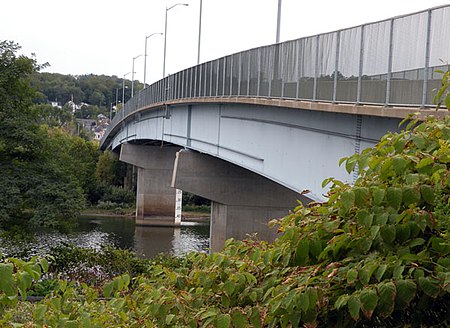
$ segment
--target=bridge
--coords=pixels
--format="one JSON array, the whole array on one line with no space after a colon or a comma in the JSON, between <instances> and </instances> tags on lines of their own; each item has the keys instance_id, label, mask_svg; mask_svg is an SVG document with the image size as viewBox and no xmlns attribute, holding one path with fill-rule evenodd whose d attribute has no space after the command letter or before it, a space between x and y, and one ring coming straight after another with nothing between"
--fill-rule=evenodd
<instances>
[{"instance_id":1,"label":"bridge","mask_svg":"<svg viewBox=\"0 0 450 328\"><path fill-rule=\"evenodd\" d=\"M326 192L320 183L330 176L349 182L355 178L338 165L338 160L373 145L388 131L396 131L400 121L408 115L420 111L420 115L436 114L433 104L433 90L439 88L442 76L436 70L447 70L448 66L441 60L450 60L450 4L423 11L346 29L243 51L195 66L166 77L149 86L130 99L116 115L101 142L101 149L112 149L120 153L120 160L136 165L138 173L136 224L168 225L179 224L175 219L175 187L212 200L211 223L211 249L219 250L227 238L244 238L246 234L257 233L261 239L272 240L276 234L265 225L270 218L284 216L300 202L322 201Z\"/></svg>"}]
</instances>

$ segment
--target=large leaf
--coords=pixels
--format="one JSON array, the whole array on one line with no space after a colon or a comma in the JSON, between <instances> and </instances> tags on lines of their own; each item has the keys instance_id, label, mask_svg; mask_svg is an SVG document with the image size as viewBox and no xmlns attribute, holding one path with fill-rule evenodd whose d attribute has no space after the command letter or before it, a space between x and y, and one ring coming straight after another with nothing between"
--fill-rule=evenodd
<instances>
[{"instance_id":1,"label":"large leaf","mask_svg":"<svg viewBox=\"0 0 450 328\"><path fill-rule=\"evenodd\" d=\"M359 224L367 228L369 228L372 226L373 220L374 215L365 209L361 209L363 210L359 210L357 214L357 217Z\"/></svg>"},{"instance_id":2,"label":"large leaf","mask_svg":"<svg viewBox=\"0 0 450 328\"><path fill-rule=\"evenodd\" d=\"M406 207L410 206L411 205L415 205L419 203L421 198L421 194L418 188L416 187L407 186L403 188L403 202Z\"/></svg>"},{"instance_id":3,"label":"large leaf","mask_svg":"<svg viewBox=\"0 0 450 328\"><path fill-rule=\"evenodd\" d=\"M411 232L410 229L410 225L407 223L403 223L395 226L396 230L396 239L399 243L403 243L409 240Z\"/></svg>"},{"instance_id":4,"label":"large leaf","mask_svg":"<svg viewBox=\"0 0 450 328\"><path fill-rule=\"evenodd\" d=\"M345 163L345 167L346 169L349 174L354 170L357 163L357 156L352 156L348 158Z\"/></svg>"},{"instance_id":5,"label":"large leaf","mask_svg":"<svg viewBox=\"0 0 450 328\"><path fill-rule=\"evenodd\" d=\"M358 277L358 271L355 269L351 269L347 271L347 276L346 274L347 279L347 283L351 285L352 284L353 284L357 281Z\"/></svg>"},{"instance_id":6,"label":"large leaf","mask_svg":"<svg viewBox=\"0 0 450 328\"><path fill-rule=\"evenodd\" d=\"M335 309L337 309L338 310L346 305L349 299L349 295L347 294L343 294L345 295L341 295L336 301L334 305Z\"/></svg>"},{"instance_id":7,"label":"large leaf","mask_svg":"<svg viewBox=\"0 0 450 328\"><path fill-rule=\"evenodd\" d=\"M398 209L400 206L402 202L402 189L397 187L389 187L386 192L386 200L389 206L390 206L395 209Z\"/></svg>"},{"instance_id":8,"label":"large leaf","mask_svg":"<svg viewBox=\"0 0 450 328\"><path fill-rule=\"evenodd\" d=\"M310 298L308 293L306 292L302 292L299 297L298 302L299 302L298 306L303 312L307 312L310 306ZM312 307L316 306L314 305L316 304L312 304Z\"/></svg>"},{"instance_id":9,"label":"large leaf","mask_svg":"<svg viewBox=\"0 0 450 328\"><path fill-rule=\"evenodd\" d=\"M236 328L244 328L248 326L247 324L248 322L246 317L240 310L236 310L232 312L231 317L233 324Z\"/></svg>"},{"instance_id":10,"label":"large leaf","mask_svg":"<svg viewBox=\"0 0 450 328\"><path fill-rule=\"evenodd\" d=\"M381 205L384 198L386 192L385 189L378 187L372 187L371 189L373 201L374 205L378 205L377 206Z\"/></svg>"},{"instance_id":11,"label":"large leaf","mask_svg":"<svg viewBox=\"0 0 450 328\"><path fill-rule=\"evenodd\" d=\"M426 202L431 205L435 204L434 203L435 196L435 192L433 187L429 185L421 185L420 190L422 197L424 200Z\"/></svg>"},{"instance_id":12,"label":"large leaf","mask_svg":"<svg viewBox=\"0 0 450 328\"><path fill-rule=\"evenodd\" d=\"M420 287L425 294L433 298L436 298L439 294L440 290L439 281L430 277L419 277L418 282L419 287Z\"/></svg>"},{"instance_id":13,"label":"large leaf","mask_svg":"<svg viewBox=\"0 0 450 328\"><path fill-rule=\"evenodd\" d=\"M320 239L316 238L310 241L309 247L309 251L312 256L317 257L319 256L322 251L322 242Z\"/></svg>"},{"instance_id":14,"label":"large leaf","mask_svg":"<svg viewBox=\"0 0 450 328\"><path fill-rule=\"evenodd\" d=\"M398 156L393 157L392 162L392 168L393 168L397 175L399 175L403 174L409 162L409 161L400 155L396 155Z\"/></svg>"},{"instance_id":15,"label":"large leaf","mask_svg":"<svg viewBox=\"0 0 450 328\"><path fill-rule=\"evenodd\" d=\"M380 283L377 288L379 296L379 302L377 308L379 312L382 316L387 317L391 315L394 309L395 304L396 292L396 285L390 281L385 283Z\"/></svg>"},{"instance_id":16,"label":"large leaf","mask_svg":"<svg viewBox=\"0 0 450 328\"><path fill-rule=\"evenodd\" d=\"M418 148L421 150L424 150L426 147L426 142L425 138L421 135L417 134L413 134L415 135L412 135L412 140L413 142L416 146Z\"/></svg>"},{"instance_id":17,"label":"large leaf","mask_svg":"<svg viewBox=\"0 0 450 328\"><path fill-rule=\"evenodd\" d=\"M374 311L377 305L378 301L378 297L377 292L373 289L370 288L366 288L361 291L360 296L361 305L361 309L365 317L369 319L371 318Z\"/></svg>"},{"instance_id":18,"label":"large leaf","mask_svg":"<svg viewBox=\"0 0 450 328\"><path fill-rule=\"evenodd\" d=\"M20 294L23 299L26 299L27 295L27 289L29 289L31 287L32 283L32 278L29 274L28 272L20 272L16 279L18 288L19 288Z\"/></svg>"},{"instance_id":19,"label":"large leaf","mask_svg":"<svg viewBox=\"0 0 450 328\"><path fill-rule=\"evenodd\" d=\"M358 296L356 295L351 295L348 300L347 304L349 312L352 318L356 321L358 320L360 316L361 302Z\"/></svg>"},{"instance_id":20,"label":"large leaf","mask_svg":"<svg viewBox=\"0 0 450 328\"><path fill-rule=\"evenodd\" d=\"M2 291L8 296L12 296L16 295L16 290L14 286L13 273L13 264L9 263L5 264L6 263L0 263L0 291Z\"/></svg>"},{"instance_id":21,"label":"large leaf","mask_svg":"<svg viewBox=\"0 0 450 328\"><path fill-rule=\"evenodd\" d=\"M396 281L396 290L397 290L395 302L399 309L402 309L409 305L409 303L413 300L416 295L416 291L417 289L416 285L413 280L409 279L404 279L406 280L400 280Z\"/></svg>"},{"instance_id":22,"label":"large leaf","mask_svg":"<svg viewBox=\"0 0 450 328\"><path fill-rule=\"evenodd\" d=\"M229 328L231 324L231 319L230 315L226 314L221 314L217 316L216 325L217 328Z\"/></svg>"},{"instance_id":23,"label":"large leaf","mask_svg":"<svg viewBox=\"0 0 450 328\"><path fill-rule=\"evenodd\" d=\"M386 225L380 228L380 234L384 242L388 244L392 244L396 237L396 229L394 225Z\"/></svg>"},{"instance_id":24,"label":"large leaf","mask_svg":"<svg viewBox=\"0 0 450 328\"><path fill-rule=\"evenodd\" d=\"M353 189L355 196L355 206L360 207L367 207L369 204L370 206L370 199L371 197L369 188L365 187L354 187Z\"/></svg>"},{"instance_id":25,"label":"large leaf","mask_svg":"<svg viewBox=\"0 0 450 328\"><path fill-rule=\"evenodd\" d=\"M424 157L426 158L422 158L418 164L416 166L417 169L420 169L425 167L434 163L434 161L432 157Z\"/></svg>"},{"instance_id":26,"label":"large leaf","mask_svg":"<svg viewBox=\"0 0 450 328\"><path fill-rule=\"evenodd\" d=\"M350 210L350 209L354 204L355 199L355 195L353 191L349 190L346 191L341 194L341 201L343 209L346 211Z\"/></svg>"},{"instance_id":27,"label":"large leaf","mask_svg":"<svg viewBox=\"0 0 450 328\"><path fill-rule=\"evenodd\" d=\"M308 239L304 238L298 242L296 251L296 255L295 259L296 265L302 266L306 264L308 260L309 251L309 247L310 243Z\"/></svg>"},{"instance_id":28,"label":"large leaf","mask_svg":"<svg viewBox=\"0 0 450 328\"><path fill-rule=\"evenodd\" d=\"M359 275L359 280L363 285L367 285L369 282L374 272L378 267L378 263L374 262L376 261L371 261L363 266L359 272L358 277Z\"/></svg>"}]
</instances>

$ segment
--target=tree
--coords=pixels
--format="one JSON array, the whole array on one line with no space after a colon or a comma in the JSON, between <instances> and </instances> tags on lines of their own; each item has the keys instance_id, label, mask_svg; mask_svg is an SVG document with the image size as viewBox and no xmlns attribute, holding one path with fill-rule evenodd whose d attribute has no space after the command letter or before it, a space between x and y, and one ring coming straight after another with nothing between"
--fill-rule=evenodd
<instances>
[{"instance_id":1,"label":"tree","mask_svg":"<svg viewBox=\"0 0 450 328\"><path fill-rule=\"evenodd\" d=\"M84 204L83 192L80 185L73 174L67 174L64 169L67 163L61 160L61 155L51 138L51 131L48 127L42 126L38 123L42 118L32 105L32 101L35 96L35 91L30 85L30 76L41 69L44 65L38 65L35 59L16 55L20 48L16 43L1 40L0 45L0 186L0 225L5 227L25 221L32 225L57 225L59 220L75 217Z\"/></svg>"}]
</instances>

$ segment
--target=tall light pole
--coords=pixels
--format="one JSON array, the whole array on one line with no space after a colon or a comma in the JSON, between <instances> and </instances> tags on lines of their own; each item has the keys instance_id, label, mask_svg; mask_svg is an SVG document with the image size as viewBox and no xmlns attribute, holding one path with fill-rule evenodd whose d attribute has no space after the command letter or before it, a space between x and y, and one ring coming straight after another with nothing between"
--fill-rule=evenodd
<instances>
[{"instance_id":1,"label":"tall light pole","mask_svg":"<svg viewBox=\"0 0 450 328\"><path fill-rule=\"evenodd\" d=\"M202 15L202 0L200 0L199 18L199 24L198 41L198 51L197 62L197 66L200 62L200 58L201 42L201 33Z\"/></svg>"},{"instance_id":2,"label":"tall light pole","mask_svg":"<svg viewBox=\"0 0 450 328\"><path fill-rule=\"evenodd\" d=\"M281 18L281 14L282 0L278 0L278 5L277 20L277 24L276 39L276 43L279 43L280 41L280 34Z\"/></svg>"},{"instance_id":3,"label":"tall light pole","mask_svg":"<svg viewBox=\"0 0 450 328\"><path fill-rule=\"evenodd\" d=\"M166 53L167 35L167 15L168 11L175 7L179 5L186 6L190 5L186 3L177 3L168 8L169 7L166 7L165 16L165 22L164 41L164 47L163 66L163 79L165 76L166 58Z\"/></svg>"},{"instance_id":4,"label":"tall light pole","mask_svg":"<svg viewBox=\"0 0 450 328\"><path fill-rule=\"evenodd\" d=\"M144 89L146 86L146 74L147 68L146 70L147 53L147 39L155 35L161 35L164 33L153 33L148 36L145 37L145 45L144 62Z\"/></svg>"},{"instance_id":5,"label":"tall light pole","mask_svg":"<svg viewBox=\"0 0 450 328\"><path fill-rule=\"evenodd\" d=\"M134 73L135 73L134 69L134 65L135 59L139 58L140 57L144 55L141 55L143 54L139 55L135 57L133 57L132 68L132 80L131 97L135 96L134 95Z\"/></svg>"},{"instance_id":6,"label":"tall light pole","mask_svg":"<svg viewBox=\"0 0 450 328\"><path fill-rule=\"evenodd\" d=\"M125 77L131 73L132 72L129 72L123 75L122 83L123 81L122 86L122 108L125 104L125 98L124 100L125 94ZM123 107L122 109L124 109Z\"/></svg>"}]
</instances>

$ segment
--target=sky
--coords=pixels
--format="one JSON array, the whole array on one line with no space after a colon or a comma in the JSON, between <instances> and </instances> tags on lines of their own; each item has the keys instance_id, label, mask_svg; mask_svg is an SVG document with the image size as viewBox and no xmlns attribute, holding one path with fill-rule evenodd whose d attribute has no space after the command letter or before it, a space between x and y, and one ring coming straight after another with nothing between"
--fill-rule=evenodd
<instances>
[{"instance_id":1,"label":"sky","mask_svg":"<svg viewBox=\"0 0 450 328\"><path fill-rule=\"evenodd\" d=\"M162 78L164 36L156 34L147 39L147 60L144 61L145 46L145 38L153 33L164 33L166 9L181 2L189 6L178 5L167 11L166 60L166 76L197 64L200 0L129 0L125 1L107 0L15 0L2 2L0 9L0 40L12 40L22 46L21 52L29 57L34 52L39 63L49 62L50 66L44 71L74 75L95 74L113 75L130 79L134 61L135 80L144 81L144 62L147 68L146 83L152 83ZM278 0L203 0L200 63L244 50L275 43L276 33ZM282 0L280 41L290 40L364 24L447 4L449 0L318 0L312 1Z\"/></svg>"}]
</instances>

